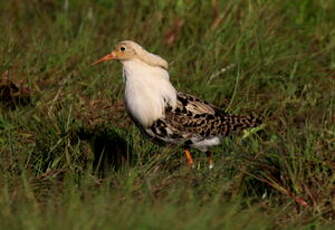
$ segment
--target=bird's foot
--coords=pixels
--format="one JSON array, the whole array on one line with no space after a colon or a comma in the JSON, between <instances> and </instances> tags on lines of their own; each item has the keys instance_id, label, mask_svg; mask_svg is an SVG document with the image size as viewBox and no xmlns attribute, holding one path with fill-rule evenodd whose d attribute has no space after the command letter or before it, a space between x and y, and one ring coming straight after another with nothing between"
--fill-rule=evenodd
<instances>
[{"instance_id":1,"label":"bird's foot","mask_svg":"<svg viewBox=\"0 0 335 230\"><path fill-rule=\"evenodd\" d=\"M188 165L192 168L194 168L194 162L191 154L189 150L190 149L184 149L184 153L186 160L187 165Z\"/></svg>"},{"instance_id":2,"label":"bird's foot","mask_svg":"<svg viewBox=\"0 0 335 230\"><path fill-rule=\"evenodd\" d=\"M212 152L208 151L206 153L208 161L208 166L210 170L214 168L214 163L212 157Z\"/></svg>"}]
</instances>

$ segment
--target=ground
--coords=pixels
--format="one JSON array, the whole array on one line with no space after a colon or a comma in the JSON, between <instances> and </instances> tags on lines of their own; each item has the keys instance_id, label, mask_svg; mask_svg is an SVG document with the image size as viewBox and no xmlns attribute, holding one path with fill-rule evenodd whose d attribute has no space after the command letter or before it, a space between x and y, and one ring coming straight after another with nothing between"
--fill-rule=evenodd
<instances>
[{"instance_id":1,"label":"ground","mask_svg":"<svg viewBox=\"0 0 335 230\"><path fill-rule=\"evenodd\" d=\"M187 0L167 1L50 0L12 1L0 1L1 14L0 61L0 225L1 229L255 229L332 229L335 216L335 32L335 2L311 0L253 1L231 0L193 1ZM264 125L257 130L226 138L223 144L213 149L215 164L213 171L207 168L205 155L194 151L196 166L193 170L187 167L180 148L159 146L144 138L132 123L124 110L122 99L123 90L120 64L116 62L92 66L90 64L109 52L117 42L126 39L135 40L151 51L167 59L172 82L179 90L196 95L233 113L244 114L254 113L264 117Z\"/></svg>"}]
</instances>

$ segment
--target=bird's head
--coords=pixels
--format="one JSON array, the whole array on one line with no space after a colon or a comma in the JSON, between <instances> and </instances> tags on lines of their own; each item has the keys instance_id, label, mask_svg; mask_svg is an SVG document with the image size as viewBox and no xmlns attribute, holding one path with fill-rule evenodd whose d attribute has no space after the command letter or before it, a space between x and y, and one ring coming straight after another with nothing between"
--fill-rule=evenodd
<instances>
[{"instance_id":1,"label":"bird's head","mask_svg":"<svg viewBox=\"0 0 335 230\"><path fill-rule=\"evenodd\" d=\"M115 48L112 52L101 58L92 64L93 65L110 60L115 60L124 61L133 59L137 59L149 65L154 66L160 67L166 69L168 68L168 63L162 58L145 50L145 49L135 42L133 41L127 40L121 42L117 44Z\"/></svg>"}]
</instances>

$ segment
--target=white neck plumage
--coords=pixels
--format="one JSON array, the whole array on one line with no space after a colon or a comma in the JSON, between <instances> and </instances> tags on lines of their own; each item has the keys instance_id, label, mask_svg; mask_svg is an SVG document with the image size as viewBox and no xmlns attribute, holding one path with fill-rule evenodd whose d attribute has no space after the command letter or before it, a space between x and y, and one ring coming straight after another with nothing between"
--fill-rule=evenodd
<instances>
[{"instance_id":1,"label":"white neck plumage","mask_svg":"<svg viewBox=\"0 0 335 230\"><path fill-rule=\"evenodd\" d=\"M168 71L161 67L149 65L142 61L134 58L135 59L126 60L122 61L123 67L124 67L123 72L125 80L125 97L126 107L131 116L144 127L149 127L157 119L164 117L165 106L168 104L174 108L176 105L176 91L170 82Z\"/></svg>"}]
</instances>

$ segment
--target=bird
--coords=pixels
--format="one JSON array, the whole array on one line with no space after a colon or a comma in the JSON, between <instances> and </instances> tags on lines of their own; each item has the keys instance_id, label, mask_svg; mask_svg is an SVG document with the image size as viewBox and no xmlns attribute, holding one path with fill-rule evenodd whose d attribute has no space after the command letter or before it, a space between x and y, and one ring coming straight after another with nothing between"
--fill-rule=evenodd
<instances>
[{"instance_id":1,"label":"bird","mask_svg":"<svg viewBox=\"0 0 335 230\"><path fill-rule=\"evenodd\" d=\"M130 40L126 40L118 43L113 51L94 62L93 65L111 60L117 60L121 62L123 66L124 96L125 107L128 113L138 128L146 135L155 142L182 146L187 165L194 167L194 161L190 149L195 149L199 150L207 155L208 164L210 169L214 168L214 164L210 147L219 145L224 137L230 135L233 131L246 129L258 126L263 122L259 117L252 115L239 115L231 114L218 107L211 104L204 100L192 95L178 91L171 83L168 68L168 62L161 57L146 50L142 46L135 42Z\"/></svg>"}]
</instances>

